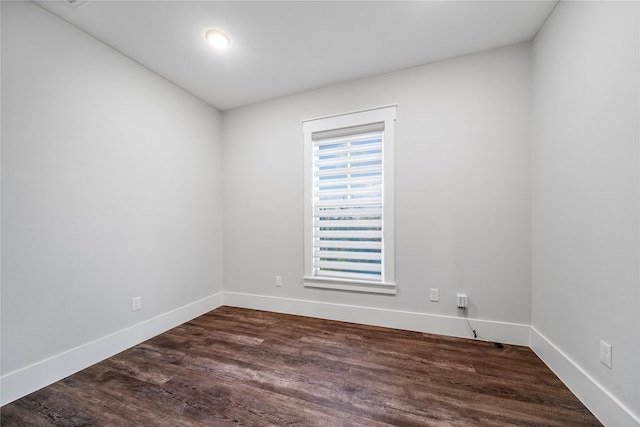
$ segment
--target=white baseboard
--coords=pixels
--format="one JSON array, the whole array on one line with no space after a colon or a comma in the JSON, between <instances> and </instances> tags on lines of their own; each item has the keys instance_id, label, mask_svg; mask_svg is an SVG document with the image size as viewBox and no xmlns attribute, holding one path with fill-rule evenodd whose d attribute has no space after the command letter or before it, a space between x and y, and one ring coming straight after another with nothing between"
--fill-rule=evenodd
<instances>
[{"instance_id":1,"label":"white baseboard","mask_svg":"<svg viewBox=\"0 0 640 427\"><path fill-rule=\"evenodd\" d=\"M463 317L445 316L412 312L313 301L231 292L224 292L224 305L262 310L334 320L414 331L466 338L474 338ZM529 325L473 319L469 319L473 327L485 339L497 342L529 346Z\"/></svg>"},{"instance_id":2,"label":"white baseboard","mask_svg":"<svg viewBox=\"0 0 640 427\"><path fill-rule=\"evenodd\" d=\"M49 358L4 375L0 379L0 406L4 405L101 361L116 354L218 307L222 305L224 295L220 292L121 330L113 333Z\"/></svg>"},{"instance_id":3,"label":"white baseboard","mask_svg":"<svg viewBox=\"0 0 640 427\"><path fill-rule=\"evenodd\" d=\"M598 383L589 373L584 370L536 329L531 327L530 347L543 361L605 426L631 427L640 425L640 418Z\"/></svg>"}]
</instances>

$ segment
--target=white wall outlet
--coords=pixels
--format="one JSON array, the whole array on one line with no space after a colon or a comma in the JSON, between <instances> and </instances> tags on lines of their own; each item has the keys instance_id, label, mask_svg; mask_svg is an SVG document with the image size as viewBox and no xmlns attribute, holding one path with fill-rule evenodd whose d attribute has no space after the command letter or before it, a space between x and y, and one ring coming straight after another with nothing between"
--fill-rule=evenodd
<instances>
[{"instance_id":1,"label":"white wall outlet","mask_svg":"<svg viewBox=\"0 0 640 427\"><path fill-rule=\"evenodd\" d=\"M430 301L434 302L438 302L439 300L439 289L434 288L430 288Z\"/></svg>"},{"instance_id":2,"label":"white wall outlet","mask_svg":"<svg viewBox=\"0 0 640 427\"><path fill-rule=\"evenodd\" d=\"M457 296L457 307L460 308L467 308L468 306L468 302L467 295L462 293L458 293Z\"/></svg>"},{"instance_id":3,"label":"white wall outlet","mask_svg":"<svg viewBox=\"0 0 640 427\"><path fill-rule=\"evenodd\" d=\"M612 346L604 341L600 339L600 359L601 363L611 369L612 367Z\"/></svg>"},{"instance_id":4,"label":"white wall outlet","mask_svg":"<svg viewBox=\"0 0 640 427\"><path fill-rule=\"evenodd\" d=\"M132 311L136 311L141 310L142 307L141 296L136 297L132 298L131 303L131 309Z\"/></svg>"},{"instance_id":5,"label":"white wall outlet","mask_svg":"<svg viewBox=\"0 0 640 427\"><path fill-rule=\"evenodd\" d=\"M275 286L278 287L282 287L282 277L280 276L275 276Z\"/></svg>"}]
</instances>

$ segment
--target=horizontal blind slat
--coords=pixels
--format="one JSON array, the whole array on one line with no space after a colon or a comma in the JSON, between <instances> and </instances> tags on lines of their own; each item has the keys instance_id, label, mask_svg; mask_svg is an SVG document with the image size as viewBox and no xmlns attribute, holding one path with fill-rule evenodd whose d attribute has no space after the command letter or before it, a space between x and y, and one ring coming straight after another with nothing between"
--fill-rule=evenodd
<instances>
[{"instance_id":1,"label":"horizontal blind slat","mask_svg":"<svg viewBox=\"0 0 640 427\"><path fill-rule=\"evenodd\" d=\"M381 173L381 165L365 165L363 166L353 166L349 168L340 168L324 169L320 170L316 169L314 171L314 177L322 177L341 176L362 174Z\"/></svg>"},{"instance_id":2,"label":"horizontal blind slat","mask_svg":"<svg viewBox=\"0 0 640 427\"><path fill-rule=\"evenodd\" d=\"M373 273L367 274L359 273L343 272L328 270L319 270L314 274L319 277L333 277L338 278L360 280L376 282L381 282L382 280L381 273Z\"/></svg>"},{"instance_id":3,"label":"horizontal blind slat","mask_svg":"<svg viewBox=\"0 0 640 427\"><path fill-rule=\"evenodd\" d=\"M321 269L346 270L356 272L381 272L381 264L377 263L361 262L352 262L330 261L316 261L316 267Z\"/></svg>"},{"instance_id":4,"label":"horizontal blind slat","mask_svg":"<svg viewBox=\"0 0 640 427\"><path fill-rule=\"evenodd\" d=\"M351 156L345 156L326 158L325 159L317 158L314 162L314 167L321 168L330 166L346 168L350 167L349 165L361 163L376 162L382 162L382 152L379 153L374 153ZM382 165L379 165L380 170Z\"/></svg>"},{"instance_id":5,"label":"horizontal blind slat","mask_svg":"<svg viewBox=\"0 0 640 427\"><path fill-rule=\"evenodd\" d=\"M351 207L343 208L339 207L329 208L316 208L314 211L314 217L349 218L362 218L363 216L370 217L374 216L377 217L382 217L382 206L370 206L368 207Z\"/></svg>"},{"instance_id":6,"label":"horizontal blind slat","mask_svg":"<svg viewBox=\"0 0 640 427\"><path fill-rule=\"evenodd\" d=\"M335 259L356 260L365 260L378 261L382 259L381 252L356 252L340 250L341 251L333 250L314 250L314 257L321 258Z\"/></svg>"},{"instance_id":7,"label":"horizontal blind slat","mask_svg":"<svg viewBox=\"0 0 640 427\"><path fill-rule=\"evenodd\" d=\"M326 146L329 148L318 149L314 151L314 156L318 157L322 157L332 155L342 155L348 153L352 154L356 153L372 151L382 151L382 143L379 139L373 141L370 143L365 143L353 146L348 144L337 144L334 146Z\"/></svg>"},{"instance_id":8,"label":"horizontal blind slat","mask_svg":"<svg viewBox=\"0 0 640 427\"><path fill-rule=\"evenodd\" d=\"M382 230L315 230L314 233L314 237L336 239L358 239L362 238L371 239L380 239L382 236Z\"/></svg>"},{"instance_id":9,"label":"horizontal blind slat","mask_svg":"<svg viewBox=\"0 0 640 427\"><path fill-rule=\"evenodd\" d=\"M359 188L333 189L318 189L317 196L324 199L329 198L334 198L343 196L362 196L377 197L381 197L382 191L382 187L363 187Z\"/></svg>"},{"instance_id":10,"label":"horizontal blind slat","mask_svg":"<svg viewBox=\"0 0 640 427\"><path fill-rule=\"evenodd\" d=\"M377 175L358 177L339 178L325 179L316 179L313 186L318 187L345 186L348 185L354 186L367 185L382 185L382 173Z\"/></svg>"},{"instance_id":11,"label":"horizontal blind slat","mask_svg":"<svg viewBox=\"0 0 640 427\"><path fill-rule=\"evenodd\" d=\"M345 206L343 207L366 206L382 206L382 201L381 197L372 198L360 199L351 199L329 200L316 200L315 203L317 207L338 207Z\"/></svg>"},{"instance_id":12,"label":"horizontal blind slat","mask_svg":"<svg viewBox=\"0 0 640 427\"><path fill-rule=\"evenodd\" d=\"M382 221L379 219L346 220L327 220L315 218L314 223L314 227L329 227L352 228L382 228Z\"/></svg>"},{"instance_id":13,"label":"horizontal blind slat","mask_svg":"<svg viewBox=\"0 0 640 427\"><path fill-rule=\"evenodd\" d=\"M337 241L333 240L316 240L313 245L314 248L319 249L357 249L378 250L382 250L382 243L379 241L355 241L341 240Z\"/></svg>"}]
</instances>

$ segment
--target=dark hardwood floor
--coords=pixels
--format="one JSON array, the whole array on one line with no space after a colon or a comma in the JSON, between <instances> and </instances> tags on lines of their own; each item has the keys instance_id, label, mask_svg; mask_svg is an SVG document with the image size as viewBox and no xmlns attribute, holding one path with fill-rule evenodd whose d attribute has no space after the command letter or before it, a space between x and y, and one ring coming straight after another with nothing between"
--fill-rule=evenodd
<instances>
[{"instance_id":1,"label":"dark hardwood floor","mask_svg":"<svg viewBox=\"0 0 640 427\"><path fill-rule=\"evenodd\" d=\"M253 426L276 425L321 426L423 426L427 425L486 426L536 426L601 425L594 417L529 348L506 345L500 350L491 343L229 307L221 307L67 378L0 408L0 422L3 427L16 426L213 426L231 424Z\"/></svg>"}]
</instances>

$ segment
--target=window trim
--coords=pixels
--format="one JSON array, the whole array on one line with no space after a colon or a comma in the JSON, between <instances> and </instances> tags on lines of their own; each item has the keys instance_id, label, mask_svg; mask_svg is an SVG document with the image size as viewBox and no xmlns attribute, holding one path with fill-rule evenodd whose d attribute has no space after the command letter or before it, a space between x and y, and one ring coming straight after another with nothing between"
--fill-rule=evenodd
<instances>
[{"instance_id":1,"label":"window trim","mask_svg":"<svg viewBox=\"0 0 640 427\"><path fill-rule=\"evenodd\" d=\"M394 152L395 124L397 112L397 104L386 106L306 120L302 121L304 137L304 272L303 283L305 287L316 288L324 288L338 290L397 295L397 289L395 279L395 199L394 176ZM313 137L313 133L365 125L384 122L383 163L383 251L384 257L381 282L361 280L313 276Z\"/></svg>"}]
</instances>

